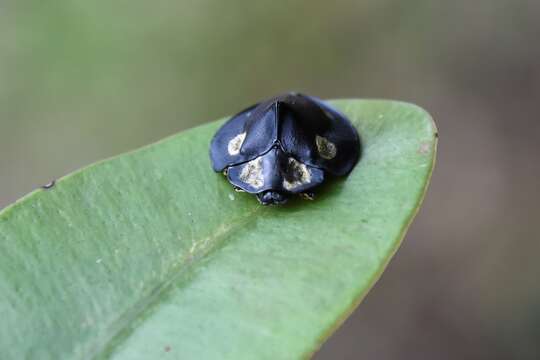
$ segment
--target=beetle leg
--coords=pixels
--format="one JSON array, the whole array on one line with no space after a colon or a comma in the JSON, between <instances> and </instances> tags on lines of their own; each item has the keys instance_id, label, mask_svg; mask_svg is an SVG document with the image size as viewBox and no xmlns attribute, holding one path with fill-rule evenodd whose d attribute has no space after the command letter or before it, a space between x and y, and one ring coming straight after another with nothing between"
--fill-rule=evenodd
<instances>
[{"instance_id":1,"label":"beetle leg","mask_svg":"<svg viewBox=\"0 0 540 360\"><path fill-rule=\"evenodd\" d=\"M245 192L244 190L238 187L234 186L234 190L237 192L241 193Z\"/></svg>"},{"instance_id":2,"label":"beetle leg","mask_svg":"<svg viewBox=\"0 0 540 360\"><path fill-rule=\"evenodd\" d=\"M228 168L225 168L223 171L223 175L227 176L228 174Z\"/></svg>"},{"instance_id":3,"label":"beetle leg","mask_svg":"<svg viewBox=\"0 0 540 360\"><path fill-rule=\"evenodd\" d=\"M304 192L299 194L301 198L305 199L306 200L314 200L315 198L315 194L312 192Z\"/></svg>"}]
</instances>

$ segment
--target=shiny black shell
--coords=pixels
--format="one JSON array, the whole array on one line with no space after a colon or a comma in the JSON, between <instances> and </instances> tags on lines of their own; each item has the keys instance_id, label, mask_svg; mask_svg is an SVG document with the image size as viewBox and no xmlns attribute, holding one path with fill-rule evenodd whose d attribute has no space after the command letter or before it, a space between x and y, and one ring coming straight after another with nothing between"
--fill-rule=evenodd
<instances>
[{"instance_id":1,"label":"shiny black shell","mask_svg":"<svg viewBox=\"0 0 540 360\"><path fill-rule=\"evenodd\" d=\"M358 161L361 149L359 135L350 122L339 112L319 99L305 95L294 93L287 93L249 107L231 118L218 130L211 142L210 153L213 169L217 172L225 172L230 182L237 188L257 195L262 204L284 203L291 194L309 193L324 181L326 175L343 176L349 173Z\"/></svg>"}]
</instances>

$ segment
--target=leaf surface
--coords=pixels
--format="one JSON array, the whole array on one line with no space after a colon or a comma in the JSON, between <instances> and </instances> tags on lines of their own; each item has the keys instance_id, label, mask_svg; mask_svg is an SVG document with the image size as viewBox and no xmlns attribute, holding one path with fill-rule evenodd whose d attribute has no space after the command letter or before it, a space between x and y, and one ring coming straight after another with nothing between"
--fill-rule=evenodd
<instances>
[{"instance_id":1,"label":"leaf surface","mask_svg":"<svg viewBox=\"0 0 540 360\"><path fill-rule=\"evenodd\" d=\"M0 213L0 317L0 359L77 359L81 358L142 359L174 358L189 359L284 359L308 357L355 308L379 276L398 247L423 198L434 163L437 131L429 115L417 106L399 102L376 100L338 100L331 103L347 115L358 129L363 143L363 156L349 177L328 182L319 192L315 201L294 200L284 207L261 207L253 196L234 192L224 176L212 172L208 155L209 140L224 120L198 127L133 152L89 166L56 182L54 188L37 190Z\"/></svg>"}]
</instances>

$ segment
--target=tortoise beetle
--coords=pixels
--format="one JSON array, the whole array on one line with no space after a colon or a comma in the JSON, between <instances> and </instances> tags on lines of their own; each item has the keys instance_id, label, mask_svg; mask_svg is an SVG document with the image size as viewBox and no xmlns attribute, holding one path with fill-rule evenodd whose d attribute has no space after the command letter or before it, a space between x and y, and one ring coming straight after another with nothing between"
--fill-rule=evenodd
<instances>
[{"instance_id":1,"label":"tortoise beetle","mask_svg":"<svg viewBox=\"0 0 540 360\"><path fill-rule=\"evenodd\" d=\"M347 175L353 168L360 157L361 147L358 133L346 117L319 99L309 96L296 93L287 93L254 105L240 112L225 123L214 136L211 142L210 153L213 169L217 172L223 172L236 190L255 194L262 205L284 204L292 194L299 194L306 198L313 199L313 189L322 183L327 175L340 176Z\"/></svg>"}]
</instances>

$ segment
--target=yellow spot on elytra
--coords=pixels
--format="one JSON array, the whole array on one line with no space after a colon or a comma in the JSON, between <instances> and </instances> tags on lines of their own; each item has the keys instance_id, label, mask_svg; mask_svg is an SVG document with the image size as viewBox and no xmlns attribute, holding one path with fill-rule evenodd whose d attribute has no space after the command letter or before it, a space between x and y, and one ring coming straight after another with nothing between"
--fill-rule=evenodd
<instances>
[{"instance_id":1,"label":"yellow spot on elytra","mask_svg":"<svg viewBox=\"0 0 540 360\"><path fill-rule=\"evenodd\" d=\"M238 155L240 151L242 145L245 139L246 135L245 131L244 133L239 134L229 141L228 146L228 151L230 155Z\"/></svg>"},{"instance_id":2,"label":"yellow spot on elytra","mask_svg":"<svg viewBox=\"0 0 540 360\"><path fill-rule=\"evenodd\" d=\"M260 157L248 162L243 168L239 176L240 180L256 189L261 188L264 184L263 170L262 165L262 161L261 157Z\"/></svg>"},{"instance_id":3,"label":"yellow spot on elytra","mask_svg":"<svg viewBox=\"0 0 540 360\"><path fill-rule=\"evenodd\" d=\"M336 156L337 152L337 148L335 144L331 142L327 139L321 136L317 135L315 141L316 139L316 143L317 149L321 157L325 159L330 160L334 158Z\"/></svg>"},{"instance_id":4,"label":"yellow spot on elytra","mask_svg":"<svg viewBox=\"0 0 540 360\"><path fill-rule=\"evenodd\" d=\"M291 191L300 186L307 184L311 182L311 173L305 164L299 162L293 158L288 158L288 165L284 180L283 181L283 187L287 190Z\"/></svg>"}]
</instances>

